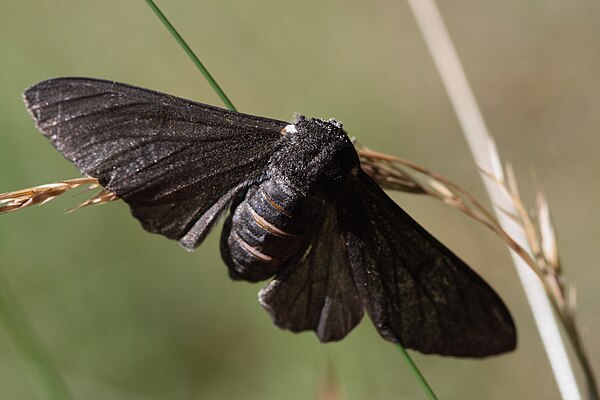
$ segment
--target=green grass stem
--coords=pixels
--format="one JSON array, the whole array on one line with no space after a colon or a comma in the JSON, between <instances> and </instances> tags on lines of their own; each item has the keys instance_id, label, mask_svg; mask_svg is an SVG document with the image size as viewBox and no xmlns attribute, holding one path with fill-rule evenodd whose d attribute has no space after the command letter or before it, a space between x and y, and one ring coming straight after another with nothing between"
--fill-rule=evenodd
<instances>
[{"instance_id":1,"label":"green grass stem","mask_svg":"<svg viewBox=\"0 0 600 400\"><path fill-rule=\"evenodd\" d=\"M398 344L396 346L402 357L406 362L409 368L419 383L423 391L426 395L429 400L439 400L435 394L425 378L422 374L417 366L406 350L402 345Z\"/></svg>"},{"instance_id":2,"label":"green grass stem","mask_svg":"<svg viewBox=\"0 0 600 400\"><path fill-rule=\"evenodd\" d=\"M153 0L145 0L148 5L160 20L166 27L188 56L205 78L226 106L226 107L232 111L238 111L204 65L199 59L183 38L158 7Z\"/></svg>"}]
</instances>

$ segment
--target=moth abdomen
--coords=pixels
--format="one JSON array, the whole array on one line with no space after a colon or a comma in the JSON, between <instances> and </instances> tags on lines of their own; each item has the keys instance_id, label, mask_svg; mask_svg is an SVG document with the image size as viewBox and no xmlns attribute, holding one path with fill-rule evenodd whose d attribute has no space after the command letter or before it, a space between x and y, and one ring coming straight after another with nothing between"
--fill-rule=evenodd
<instances>
[{"instance_id":1,"label":"moth abdomen","mask_svg":"<svg viewBox=\"0 0 600 400\"><path fill-rule=\"evenodd\" d=\"M315 198L303 195L280 178L272 178L248 190L244 198L232 212L223 231L221 246L224 258L234 277L251 281L265 280L278 272L285 263L297 255L303 249L321 202Z\"/></svg>"}]
</instances>

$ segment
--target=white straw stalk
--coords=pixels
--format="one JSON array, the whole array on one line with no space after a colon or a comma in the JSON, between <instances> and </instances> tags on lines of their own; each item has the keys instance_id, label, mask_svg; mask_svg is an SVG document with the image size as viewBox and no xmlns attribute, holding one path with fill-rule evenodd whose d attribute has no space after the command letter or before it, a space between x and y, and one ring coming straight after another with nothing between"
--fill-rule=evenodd
<instances>
[{"instance_id":1,"label":"white straw stalk","mask_svg":"<svg viewBox=\"0 0 600 400\"><path fill-rule=\"evenodd\" d=\"M517 214L509 194L496 183L504 181L502 165L495 143L486 126L455 49L440 14L435 0L407 0L419 26L458 118L476 163L480 170L482 179L492 202L498 220L505 231L523 248L531 252L523 229L506 214ZM551 304L539 279L518 254L511 250L511 255L530 305L562 398L566 400L580 400L582 397L576 382L572 366L567 355L564 342L560 334Z\"/></svg>"}]
</instances>

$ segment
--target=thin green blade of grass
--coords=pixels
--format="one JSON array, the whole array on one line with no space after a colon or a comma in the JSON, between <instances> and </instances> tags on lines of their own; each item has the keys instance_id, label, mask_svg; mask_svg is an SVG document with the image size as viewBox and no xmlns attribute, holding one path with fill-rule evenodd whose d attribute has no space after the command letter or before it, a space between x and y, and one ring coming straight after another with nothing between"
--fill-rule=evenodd
<instances>
[{"instance_id":1,"label":"thin green blade of grass","mask_svg":"<svg viewBox=\"0 0 600 400\"><path fill-rule=\"evenodd\" d=\"M230 111L238 111L231 102L228 97L189 46L160 9L153 0L145 0L148 5L173 36L191 60L197 67L226 106ZM404 347L397 343L396 346L424 392L430 400L437 400L437 398L427 381L418 368Z\"/></svg>"},{"instance_id":2,"label":"thin green blade of grass","mask_svg":"<svg viewBox=\"0 0 600 400\"><path fill-rule=\"evenodd\" d=\"M412 358L410 356L405 348L398 344L396 346L399 352L409 367L411 371L420 385L422 390L426 395L429 400L439 400L435 394L425 378L422 374Z\"/></svg>"},{"instance_id":3,"label":"thin green blade of grass","mask_svg":"<svg viewBox=\"0 0 600 400\"><path fill-rule=\"evenodd\" d=\"M153 0L145 0L147 4L169 31L191 60L221 99L228 109L232 111L238 111L228 97L207 69L187 43L163 13L154 2Z\"/></svg>"}]
</instances>

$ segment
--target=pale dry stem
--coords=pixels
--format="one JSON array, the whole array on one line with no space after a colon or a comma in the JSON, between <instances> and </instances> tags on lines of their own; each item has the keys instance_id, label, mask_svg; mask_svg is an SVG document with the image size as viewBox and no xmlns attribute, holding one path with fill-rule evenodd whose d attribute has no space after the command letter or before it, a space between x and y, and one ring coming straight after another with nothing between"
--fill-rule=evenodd
<instances>
[{"instance_id":1,"label":"pale dry stem","mask_svg":"<svg viewBox=\"0 0 600 400\"><path fill-rule=\"evenodd\" d=\"M540 187L536 185L537 212L535 221L529 214L519 191L512 166L507 165L505 174L493 174L488 171L481 171L506 192L516 210L516 214L504 212L523 229L531 250L531 254L516 242L502 227L494 214L465 189L448 178L401 158L377 152L361 146L357 146L363 168L381 186L388 189L428 195L454 207L492 230L515 252L520 256L540 279L568 335L588 381L595 390L595 380L591 364L576 323L575 314L575 290L568 286L560 264L555 229L551 219L548 203Z\"/></svg>"}]
</instances>

